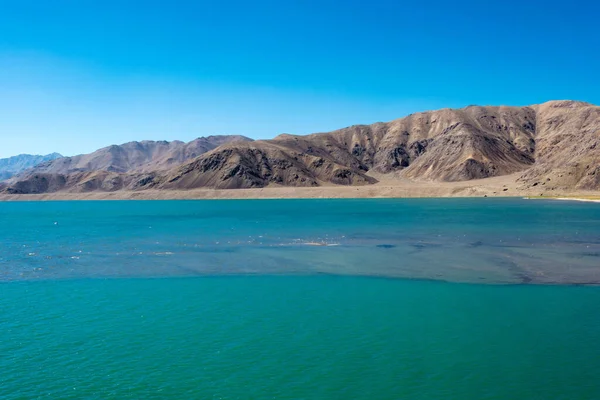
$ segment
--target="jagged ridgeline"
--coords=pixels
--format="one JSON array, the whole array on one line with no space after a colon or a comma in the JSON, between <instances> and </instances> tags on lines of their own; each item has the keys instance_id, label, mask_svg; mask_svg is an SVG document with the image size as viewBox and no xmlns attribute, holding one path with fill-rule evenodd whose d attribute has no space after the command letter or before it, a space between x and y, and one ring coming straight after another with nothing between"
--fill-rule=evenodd
<instances>
[{"instance_id":1,"label":"jagged ridgeline","mask_svg":"<svg viewBox=\"0 0 600 400\"><path fill-rule=\"evenodd\" d=\"M63 155L56 153L45 155L38 155L22 154L8 158L0 159L0 181L8 179L24 171L34 167L42 163L60 158Z\"/></svg>"},{"instance_id":2,"label":"jagged ridgeline","mask_svg":"<svg viewBox=\"0 0 600 400\"><path fill-rule=\"evenodd\" d=\"M3 190L8 193L39 193L63 191L73 192L131 190L212 188L229 189L275 186L368 185L377 183L377 175L393 173L412 180L444 181L461 181L521 173L519 180L525 187L551 180L556 187L571 189L600 189L600 108L584 102L566 101L553 101L528 107L491 107L471 106L461 109L447 109L418 113L391 122L352 126L337 131L300 136L283 134L271 140L254 141L240 136L215 136L190 142L136 142L105 148L91 154L51 161L29 170L8 181Z\"/></svg>"}]
</instances>

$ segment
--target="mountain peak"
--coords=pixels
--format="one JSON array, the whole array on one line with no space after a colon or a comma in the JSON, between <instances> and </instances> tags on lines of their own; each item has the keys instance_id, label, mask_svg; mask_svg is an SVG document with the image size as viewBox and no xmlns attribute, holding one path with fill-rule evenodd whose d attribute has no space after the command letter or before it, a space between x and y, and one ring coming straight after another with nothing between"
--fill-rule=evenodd
<instances>
[{"instance_id":1,"label":"mountain peak","mask_svg":"<svg viewBox=\"0 0 600 400\"><path fill-rule=\"evenodd\" d=\"M0 181L8 179L28 169L43 163L57 159L62 158L62 155L58 153L52 153L47 155L39 155L21 154L8 158L0 159Z\"/></svg>"}]
</instances>

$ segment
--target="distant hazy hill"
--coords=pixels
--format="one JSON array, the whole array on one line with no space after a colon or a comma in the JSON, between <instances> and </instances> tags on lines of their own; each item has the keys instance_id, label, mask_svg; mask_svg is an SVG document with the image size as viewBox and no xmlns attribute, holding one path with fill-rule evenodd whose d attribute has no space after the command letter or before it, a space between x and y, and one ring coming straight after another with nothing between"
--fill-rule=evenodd
<instances>
[{"instance_id":1,"label":"distant hazy hill","mask_svg":"<svg viewBox=\"0 0 600 400\"><path fill-rule=\"evenodd\" d=\"M7 179L21 172L45 162L57 159L63 156L57 153L53 153L46 155L36 155L22 154L8 158L0 159L0 181Z\"/></svg>"},{"instance_id":2,"label":"distant hazy hill","mask_svg":"<svg viewBox=\"0 0 600 400\"><path fill-rule=\"evenodd\" d=\"M279 186L364 185L377 183L377 176L389 173L412 180L439 181L464 181L520 173L519 183L525 188L535 186L560 189L600 189L600 107L578 101L553 101L525 107L489 106L471 106L461 109L444 109L413 114L391 122L368 125L357 125L331 132L303 136L281 135L271 140L254 141L206 138L186 144L179 142L143 142L109 147L88 155L62 159L43 164L7 182L3 190L7 193L41 193L61 191L78 192L121 190L217 188L228 189Z\"/></svg>"}]
</instances>

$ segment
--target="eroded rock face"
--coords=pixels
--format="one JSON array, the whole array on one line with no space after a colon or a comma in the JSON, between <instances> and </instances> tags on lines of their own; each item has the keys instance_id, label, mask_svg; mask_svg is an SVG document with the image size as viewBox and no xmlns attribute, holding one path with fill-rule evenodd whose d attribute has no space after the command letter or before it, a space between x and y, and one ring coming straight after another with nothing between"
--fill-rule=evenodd
<instances>
[{"instance_id":1,"label":"eroded rock face","mask_svg":"<svg viewBox=\"0 0 600 400\"><path fill-rule=\"evenodd\" d=\"M66 187L67 179L64 175L58 174L34 174L25 180L19 181L5 189L8 194L32 194L51 193L59 191Z\"/></svg>"},{"instance_id":2,"label":"eroded rock face","mask_svg":"<svg viewBox=\"0 0 600 400\"><path fill-rule=\"evenodd\" d=\"M210 187L223 189L264 187L270 185L297 186L301 187L316 186L324 182L349 185L375 183L374 179L367 176L362 172L334 163L330 157L324 158L297 151L284 149L269 143L254 142L243 144L233 144L219 148L173 171L164 177L165 182L158 187L169 189L173 188L184 189L203 187Z\"/></svg>"},{"instance_id":3,"label":"eroded rock face","mask_svg":"<svg viewBox=\"0 0 600 400\"><path fill-rule=\"evenodd\" d=\"M181 142L143 142L111 147L99 151L110 159L110 167L96 165L98 158L83 156L79 159L60 159L5 184L5 191L11 193L42 193L48 191L106 191L123 190L212 188L229 189L266 187L272 185L305 187L323 185L366 185L378 182L368 172L393 173L415 180L446 181L460 181L505 175L523 171L520 181L525 186L542 185L578 189L600 189L600 108L586 103L569 101L555 101L529 107L486 107L472 106L461 109L447 109L413 114L393 122L353 126L331 132L300 136L286 134L264 141L224 140L219 146L207 152L201 143L182 146ZM176 150L162 151L163 146L174 146Z\"/></svg>"},{"instance_id":4,"label":"eroded rock face","mask_svg":"<svg viewBox=\"0 0 600 400\"><path fill-rule=\"evenodd\" d=\"M570 101L553 101L536 106L537 124L535 163L532 167L523 173L519 180L526 186L543 185L563 189L600 189L600 184L598 176L600 165L600 107L594 106L587 103Z\"/></svg>"}]
</instances>

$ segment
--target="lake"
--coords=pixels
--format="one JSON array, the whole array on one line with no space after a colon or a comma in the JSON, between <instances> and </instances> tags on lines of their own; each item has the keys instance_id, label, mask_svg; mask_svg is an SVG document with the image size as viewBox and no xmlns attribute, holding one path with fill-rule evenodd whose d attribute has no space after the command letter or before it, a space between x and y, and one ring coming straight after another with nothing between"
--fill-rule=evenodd
<instances>
[{"instance_id":1,"label":"lake","mask_svg":"<svg viewBox=\"0 0 600 400\"><path fill-rule=\"evenodd\" d=\"M277 200L49 202L0 203L0 370L0 398L177 399L466 399L600 399L600 318L596 317L600 304L600 208L597 204L519 199L388 199L384 200Z\"/></svg>"}]
</instances>

